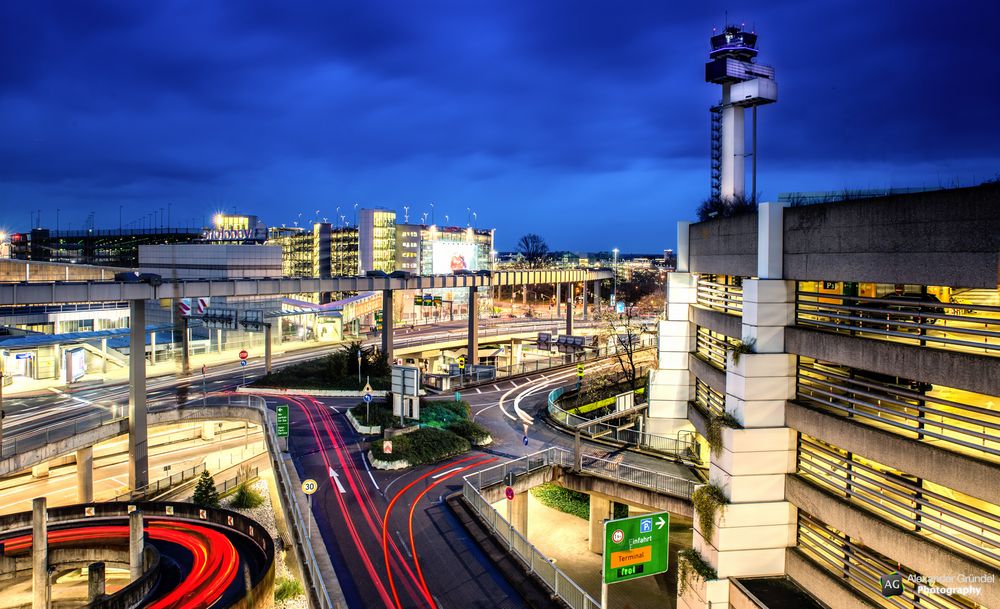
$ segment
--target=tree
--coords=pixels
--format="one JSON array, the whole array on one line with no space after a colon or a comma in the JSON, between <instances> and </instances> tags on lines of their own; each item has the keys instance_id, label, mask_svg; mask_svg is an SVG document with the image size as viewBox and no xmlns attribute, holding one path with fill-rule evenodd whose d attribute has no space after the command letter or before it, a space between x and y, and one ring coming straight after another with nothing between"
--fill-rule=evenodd
<instances>
[{"instance_id":1,"label":"tree","mask_svg":"<svg viewBox=\"0 0 1000 609\"><path fill-rule=\"evenodd\" d=\"M517 243L516 250L523 257L529 268L537 268L543 266L547 259L549 252L549 248L542 237L533 233L529 233L522 236Z\"/></svg>"},{"instance_id":2,"label":"tree","mask_svg":"<svg viewBox=\"0 0 1000 609\"><path fill-rule=\"evenodd\" d=\"M642 337L649 333L639 317L636 307L626 305L623 313L619 314L612 311L605 312L602 316L599 337L602 346L609 345L610 352L615 358L618 364L619 378L629 385L630 389L634 391L641 385L639 375L640 359L645 358L638 353L642 348Z\"/></svg>"},{"instance_id":3,"label":"tree","mask_svg":"<svg viewBox=\"0 0 1000 609\"><path fill-rule=\"evenodd\" d=\"M193 503L203 507L219 507L220 501L218 492L213 478L207 470L202 472L196 485L193 496Z\"/></svg>"}]
</instances>

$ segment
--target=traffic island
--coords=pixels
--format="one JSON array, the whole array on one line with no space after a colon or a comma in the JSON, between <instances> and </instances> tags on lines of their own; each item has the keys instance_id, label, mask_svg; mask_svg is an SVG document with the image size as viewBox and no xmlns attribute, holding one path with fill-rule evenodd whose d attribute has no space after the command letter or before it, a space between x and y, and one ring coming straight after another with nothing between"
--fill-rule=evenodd
<instances>
[{"instance_id":1,"label":"traffic island","mask_svg":"<svg viewBox=\"0 0 1000 609\"><path fill-rule=\"evenodd\" d=\"M400 469L411 466L441 461L459 455L471 449L469 441L447 430L433 427L422 427L410 432L387 439L378 440L371 443L369 455L372 465L378 469Z\"/></svg>"}]
</instances>

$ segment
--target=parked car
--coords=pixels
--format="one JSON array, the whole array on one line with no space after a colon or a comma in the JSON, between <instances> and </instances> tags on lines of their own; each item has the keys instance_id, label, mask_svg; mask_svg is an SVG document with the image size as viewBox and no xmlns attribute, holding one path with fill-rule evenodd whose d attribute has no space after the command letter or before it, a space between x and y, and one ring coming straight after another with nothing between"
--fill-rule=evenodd
<instances>
[{"instance_id":1,"label":"parked car","mask_svg":"<svg viewBox=\"0 0 1000 609\"><path fill-rule=\"evenodd\" d=\"M411 278L416 276L414 272L403 270L396 270L389 274L389 277L394 278L399 278L406 279Z\"/></svg>"},{"instance_id":2,"label":"parked car","mask_svg":"<svg viewBox=\"0 0 1000 609\"><path fill-rule=\"evenodd\" d=\"M365 276L368 277L386 278L390 275L384 271L380 270L370 270L365 272Z\"/></svg>"},{"instance_id":3,"label":"parked car","mask_svg":"<svg viewBox=\"0 0 1000 609\"><path fill-rule=\"evenodd\" d=\"M860 316L890 322L886 325L886 329L907 329L906 327L900 328L893 328L893 324L904 322L930 325L938 322L937 318L929 315L940 315L945 313L944 303L933 294L905 293L903 294L890 294L878 300L883 302L866 302L867 307L883 309L884 313L865 312Z\"/></svg>"}]
</instances>

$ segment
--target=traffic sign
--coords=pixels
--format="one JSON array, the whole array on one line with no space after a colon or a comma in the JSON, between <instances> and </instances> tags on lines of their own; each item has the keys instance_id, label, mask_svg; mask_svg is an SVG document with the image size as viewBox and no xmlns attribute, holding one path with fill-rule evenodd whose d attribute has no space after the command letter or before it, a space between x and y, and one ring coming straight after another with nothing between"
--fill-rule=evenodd
<instances>
[{"instance_id":1,"label":"traffic sign","mask_svg":"<svg viewBox=\"0 0 1000 609\"><path fill-rule=\"evenodd\" d=\"M392 440L383 440L383 447L382 452L385 454L392 454L393 450L393 444Z\"/></svg>"},{"instance_id":2,"label":"traffic sign","mask_svg":"<svg viewBox=\"0 0 1000 609\"><path fill-rule=\"evenodd\" d=\"M614 520L604 521L604 539L603 582L609 584L648 576L666 572L668 567L669 523L669 512L661 512Z\"/></svg>"},{"instance_id":3,"label":"traffic sign","mask_svg":"<svg viewBox=\"0 0 1000 609\"><path fill-rule=\"evenodd\" d=\"M514 499L515 495L514 489L508 486L505 490L505 495L507 499L512 501Z\"/></svg>"},{"instance_id":4,"label":"traffic sign","mask_svg":"<svg viewBox=\"0 0 1000 609\"><path fill-rule=\"evenodd\" d=\"M458 361L458 365L460 370L464 370L466 366L466 357L464 356L460 356L457 361Z\"/></svg>"},{"instance_id":5,"label":"traffic sign","mask_svg":"<svg viewBox=\"0 0 1000 609\"><path fill-rule=\"evenodd\" d=\"M522 440L524 446L528 446L528 441L529 443L528 436L526 435L524 435Z\"/></svg>"},{"instance_id":6,"label":"traffic sign","mask_svg":"<svg viewBox=\"0 0 1000 609\"><path fill-rule=\"evenodd\" d=\"M239 358L242 360L246 360L249 356L248 352L244 349L239 352Z\"/></svg>"},{"instance_id":7,"label":"traffic sign","mask_svg":"<svg viewBox=\"0 0 1000 609\"><path fill-rule=\"evenodd\" d=\"M241 363L241 367L246 367L248 364L249 363L245 360L241 360L240 365Z\"/></svg>"},{"instance_id":8,"label":"traffic sign","mask_svg":"<svg viewBox=\"0 0 1000 609\"><path fill-rule=\"evenodd\" d=\"M278 405L276 408L276 432L278 437L288 437L289 433L289 407L286 405Z\"/></svg>"},{"instance_id":9,"label":"traffic sign","mask_svg":"<svg viewBox=\"0 0 1000 609\"><path fill-rule=\"evenodd\" d=\"M364 402L369 403L372 401L372 397L370 393L365 393L363 397Z\"/></svg>"},{"instance_id":10,"label":"traffic sign","mask_svg":"<svg viewBox=\"0 0 1000 609\"><path fill-rule=\"evenodd\" d=\"M370 384L366 382L366 383L363 389L362 388L362 393L371 395L370 394L374 391Z\"/></svg>"},{"instance_id":11,"label":"traffic sign","mask_svg":"<svg viewBox=\"0 0 1000 609\"><path fill-rule=\"evenodd\" d=\"M581 363L577 365L577 375L579 378L583 378L585 374L585 368L584 364Z\"/></svg>"},{"instance_id":12,"label":"traffic sign","mask_svg":"<svg viewBox=\"0 0 1000 609\"><path fill-rule=\"evenodd\" d=\"M306 495L310 495L314 493L318 490L318 483L313 479L307 479L302 482L301 488Z\"/></svg>"}]
</instances>

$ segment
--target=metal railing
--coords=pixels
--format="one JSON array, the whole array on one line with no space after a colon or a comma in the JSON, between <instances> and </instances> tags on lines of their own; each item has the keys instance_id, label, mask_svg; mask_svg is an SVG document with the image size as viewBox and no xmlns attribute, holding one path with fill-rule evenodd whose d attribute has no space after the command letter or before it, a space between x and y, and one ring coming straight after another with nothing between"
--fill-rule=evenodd
<instances>
[{"instance_id":1,"label":"metal railing","mask_svg":"<svg viewBox=\"0 0 1000 609\"><path fill-rule=\"evenodd\" d=\"M586 427L581 430L581 434L590 438L596 438L655 452L677 459L689 459L695 454L696 446L693 434L686 437L670 437L653 434L644 431L608 423L590 423L590 418L569 412L559 406L559 400L569 388L561 387L550 392L547 401L548 416L556 423L568 428Z\"/></svg>"},{"instance_id":2,"label":"metal railing","mask_svg":"<svg viewBox=\"0 0 1000 609\"><path fill-rule=\"evenodd\" d=\"M725 412L725 396L710 386L699 378L696 378L694 403L698 405L707 413L713 416L722 416Z\"/></svg>"},{"instance_id":3,"label":"metal railing","mask_svg":"<svg viewBox=\"0 0 1000 609\"><path fill-rule=\"evenodd\" d=\"M244 471L239 472L236 476L216 484L217 491L221 494L225 494L242 484L253 480L259 477L259 467L255 466Z\"/></svg>"},{"instance_id":4,"label":"metal railing","mask_svg":"<svg viewBox=\"0 0 1000 609\"><path fill-rule=\"evenodd\" d=\"M732 315L741 316L743 311L743 290L742 285L736 285L732 283L726 283L727 278L723 276L721 282L717 275L702 275L698 277L697 288L697 303L708 308Z\"/></svg>"},{"instance_id":5,"label":"metal railing","mask_svg":"<svg viewBox=\"0 0 1000 609\"><path fill-rule=\"evenodd\" d=\"M971 609L974 605L955 597L923 592L918 584L907 576L919 574L851 539L842 533L803 511L799 509L798 550L822 569L832 574L845 585L849 587L870 603L880 607L892 607L904 609ZM902 576L903 594L891 597L882 596L880 577L898 571Z\"/></svg>"},{"instance_id":6,"label":"metal railing","mask_svg":"<svg viewBox=\"0 0 1000 609\"><path fill-rule=\"evenodd\" d=\"M727 366L727 347L728 343L725 336L708 329L704 327L698 326L696 333L696 349L695 353L710 364L720 370L725 371Z\"/></svg>"},{"instance_id":7,"label":"metal railing","mask_svg":"<svg viewBox=\"0 0 1000 609\"><path fill-rule=\"evenodd\" d=\"M120 501L137 500L157 494L161 491L166 490L174 486L190 480L198 476L206 470L206 465L202 463L195 466L157 480L144 487L137 489L133 491L120 494L109 501Z\"/></svg>"},{"instance_id":8,"label":"metal railing","mask_svg":"<svg viewBox=\"0 0 1000 609\"><path fill-rule=\"evenodd\" d=\"M9 435L5 434L0 445L0 458L6 459L21 453L40 448L52 443L68 439L82 433L96 429L104 425L119 422L126 425L127 419L115 412L103 411L85 415L38 429Z\"/></svg>"},{"instance_id":9,"label":"metal railing","mask_svg":"<svg viewBox=\"0 0 1000 609\"><path fill-rule=\"evenodd\" d=\"M128 309L128 303L124 301L116 302L111 301L107 302L42 305L16 305L0 306L0 316L14 316L64 312L95 311L109 310Z\"/></svg>"},{"instance_id":10,"label":"metal railing","mask_svg":"<svg viewBox=\"0 0 1000 609\"><path fill-rule=\"evenodd\" d=\"M536 575L556 597L562 600L572 609L600 609L600 604L533 545L484 498L480 491L486 486L496 484L505 478L508 472L520 474L555 465L565 465L563 451L556 449L550 449L482 470L465 477L463 487L463 497L501 541L507 544L509 551L520 560L530 573Z\"/></svg>"},{"instance_id":11,"label":"metal railing","mask_svg":"<svg viewBox=\"0 0 1000 609\"><path fill-rule=\"evenodd\" d=\"M862 460L842 450L800 434L798 457L798 475L812 484L845 498L850 504L941 545L1000 567L1000 517L975 506L976 500L941 485L930 486L915 477L897 474L885 466L869 460Z\"/></svg>"},{"instance_id":12,"label":"metal railing","mask_svg":"<svg viewBox=\"0 0 1000 609\"><path fill-rule=\"evenodd\" d=\"M846 368L802 358L798 367L797 384L797 399L804 404L906 437L932 443L943 448L1000 463L1000 412L929 395L918 390L924 388L920 384L899 379L891 379L900 383L882 382L860 376Z\"/></svg>"},{"instance_id":13,"label":"metal railing","mask_svg":"<svg viewBox=\"0 0 1000 609\"><path fill-rule=\"evenodd\" d=\"M925 301L917 297L895 298L891 296L877 298L820 293L797 290L796 325L819 328L829 331L876 339L984 354L992 356L1000 356L1000 307L980 304L943 303L930 296Z\"/></svg>"}]
</instances>

